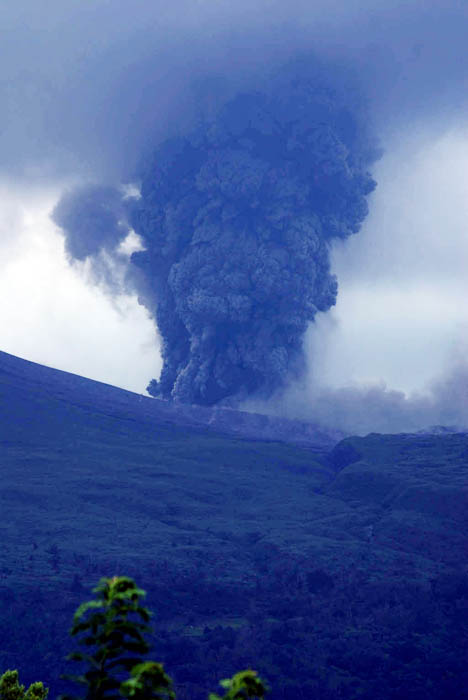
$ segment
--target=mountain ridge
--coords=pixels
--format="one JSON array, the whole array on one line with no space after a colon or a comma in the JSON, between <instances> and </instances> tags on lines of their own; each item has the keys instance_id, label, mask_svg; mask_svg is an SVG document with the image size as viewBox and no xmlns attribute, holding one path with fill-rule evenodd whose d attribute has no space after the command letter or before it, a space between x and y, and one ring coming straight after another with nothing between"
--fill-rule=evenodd
<instances>
[{"instance_id":1,"label":"mountain ridge","mask_svg":"<svg viewBox=\"0 0 468 700\"><path fill-rule=\"evenodd\" d=\"M76 401L86 406L92 402L94 410L112 411L114 415L133 413L141 419L161 421L182 426L201 427L221 433L262 440L272 440L304 445L321 451L331 447L345 437L346 433L333 429L329 429L307 422L222 407L209 407L181 404L154 398L68 372L49 367L0 351L0 375L10 375L29 384L30 390L44 391L57 397L69 400L73 392Z\"/></svg>"}]
</instances>

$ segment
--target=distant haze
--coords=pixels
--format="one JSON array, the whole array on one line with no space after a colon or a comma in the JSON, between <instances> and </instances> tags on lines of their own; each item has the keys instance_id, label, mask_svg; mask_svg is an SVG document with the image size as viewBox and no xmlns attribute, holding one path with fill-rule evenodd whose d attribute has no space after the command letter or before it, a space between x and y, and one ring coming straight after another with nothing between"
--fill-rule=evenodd
<instances>
[{"instance_id":1,"label":"distant haze","mask_svg":"<svg viewBox=\"0 0 468 700\"><path fill-rule=\"evenodd\" d=\"M2 61L0 144L2 151L0 232L1 350L142 392L151 378L163 380L155 391L182 400L211 403L238 395L269 410L334 422L350 430L421 428L428 421L468 424L466 355L468 332L466 264L468 258L467 211L468 178L467 53L468 8L462 3L385 2L319 3L262 1L254 4L219 2L180 3L172 9L159 2L108 3L50 2L45 15L36 2L20 2L0 8L0 22L6 30ZM367 170L378 184L374 192L364 186L370 212L355 218L356 235L331 232L331 209L318 213L332 273L338 277L338 294L318 303L310 266L300 273L301 324L295 337L272 315L270 330L245 318L255 337L271 337L270 354L246 348L241 315L227 333L223 350L207 341L210 327L218 328L211 295L210 317L200 323L184 305L174 317L185 327L183 345L172 344L159 319L160 333L154 323L162 309L163 290L153 274L137 282L128 274L131 253L143 245L157 261L157 248L151 248L154 225L145 228L126 207L128 191L120 185L134 183L133 194L147 181L140 208L146 218L152 214L152 155L169 138L198 134L241 94L267 94L279 69L299 57L312 55L350 113L364 121L359 133L384 149L380 161L368 154L356 168L357 151L339 125L332 133L352 153L341 160L347 183ZM82 208L73 210L74 244L62 238L58 224L67 229L65 219L48 217L64 194L72 192L99 192L99 198L80 200ZM350 202L346 188L320 184L317 174L322 166L307 144L302 160L311 166L316 186L334 195L337 218L344 222L342 201ZM303 212L287 224L318 211L310 190ZM257 155L255 168L263 158L263 176L271 179L275 163ZM315 133L330 133L330 122L317 115ZM206 202L196 204L197 212L215 199L215 189L205 190ZM249 133L243 133L236 148L249 152ZM271 192L262 202L263 216L271 216ZM122 244L133 227L142 237ZM249 165L236 163L244 183ZM179 252L171 261L181 273ZM166 371L160 379L162 347ZM172 189L163 207L175 202ZM194 295L194 271L187 279ZM279 293L290 300L292 286ZM200 275L197 289L207 288ZM231 304L244 303L238 293ZM248 225L258 236L258 223ZM233 292L223 289L219 299Z\"/></svg>"}]
</instances>

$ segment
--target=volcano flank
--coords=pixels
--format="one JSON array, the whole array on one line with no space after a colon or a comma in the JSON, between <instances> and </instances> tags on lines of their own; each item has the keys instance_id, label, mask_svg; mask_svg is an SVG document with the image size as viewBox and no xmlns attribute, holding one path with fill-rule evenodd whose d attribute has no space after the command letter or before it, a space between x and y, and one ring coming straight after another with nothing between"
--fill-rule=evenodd
<instances>
[{"instance_id":1,"label":"volcano flank","mask_svg":"<svg viewBox=\"0 0 468 700\"><path fill-rule=\"evenodd\" d=\"M468 573L464 564L468 543L468 434L441 430L410 434L345 437L323 428L232 411L194 408L141 396L0 353L0 404L2 548L0 558L0 668L20 668L24 684L41 678L56 693L69 688L60 677L69 643L67 632L73 611L102 576L131 574L148 593L147 605L156 612L155 653L174 676L179 698L202 698L214 679L250 664L272 685L271 699L319 695L332 698L465 697L466 679Z\"/></svg>"}]
</instances>

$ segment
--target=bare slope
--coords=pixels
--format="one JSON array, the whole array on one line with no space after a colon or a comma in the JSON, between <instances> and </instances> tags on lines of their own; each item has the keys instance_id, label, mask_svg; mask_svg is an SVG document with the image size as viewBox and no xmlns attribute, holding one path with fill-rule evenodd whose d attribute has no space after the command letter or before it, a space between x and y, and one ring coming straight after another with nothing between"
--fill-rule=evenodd
<instances>
[{"instance_id":1,"label":"bare slope","mask_svg":"<svg viewBox=\"0 0 468 700\"><path fill-rule=\"evenodd\" d=\"M319 451L330 448L345 436L337 430L323 428L309 423L222 408L194 406L155 399L66 372L47 367L0 352L0 388L2 396L13 402L10 408L8 421L21 424L30 409L20 402L16 421L14 412L17 399L27 396L33 405L36 400L52 400L57 407L61 404L77 406L92 414L106 415L113 419L134 420L154 426L167 424L183 427L200 427L214 432L266 440L270 439L306 445ZM43 411L36 419L42 421L50 411Z\"/></svg>"}]
</instances>

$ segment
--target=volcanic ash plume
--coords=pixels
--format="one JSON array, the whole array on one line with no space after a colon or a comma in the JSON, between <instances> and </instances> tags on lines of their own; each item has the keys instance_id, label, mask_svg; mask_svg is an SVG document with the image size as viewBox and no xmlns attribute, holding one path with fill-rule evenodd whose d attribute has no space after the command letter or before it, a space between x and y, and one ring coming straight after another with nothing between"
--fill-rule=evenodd
<instances>
[{"instance_id":1,"label":"volcanic ash plume","mask_svg":"<svg viewBox=\"0 0 468 700\"><path fill-rule=\"evenodd\" d=\"M141 198L133 201L129 222L141 239L145 250L134 253L131 259L140 298L155 317L162 340L163 369L159 381L153 380L148 390L154 395L186 403L207 404L236 402L253 395L266 398L303 372L305 363L303 348L304 332L318 311L328 310L336 301L337 283L330 271L329 252L332 240L356 233L367 213L366 197L376 186L367 169L376 157L364 128L332 90L316 82L299 81L266 94L242 94L229 101L212 120L202 119L194 130L182 138L165 141L158 149L142 180Z\"/></svg>"},{"instance_id":2,"label":"volcanic ash plume","mask_svg":"<svg viewBox=\"0 0 468 700\"><path fill-rule=\"evenodd\" d=\"M53 221L61 227L65 235L65 254L73 262L90 262L89 271L94 282L100 283L114 295L127 290L126 278L129 272L125 269L127 260L119 251L118 247L125 239L130 231L127 219L127 207L121 191L113 187L105 186L85 185L64 194L52 214Z\"/></svg>"},{"instance_id":3,"label":"volcanic ash plume","mask_svg":"<svg viewBox=\"0 0 468 700\"><path fill-rule=\"evenodd\" d=\"M240 95L225 106L215 121L205 124L184 139L165 143L155 155L154 165L146 175L132 225L144 241L145 251L134 254L132 261L144 271L153 294L158 328L163 340L163 367L160 380L151 384L152 394L188 403L213 404L229 397L243 398L253 394L267 396L304 370L303 337L308 324L318 311L328 310L336 301L337 285L329 265L330 240L356 233L367 212L366 196L376 186L366 170L373 156L353 117L343 109L329 90L302 84L278 97L255 94Z\"/></svg>"}]
</instances>

